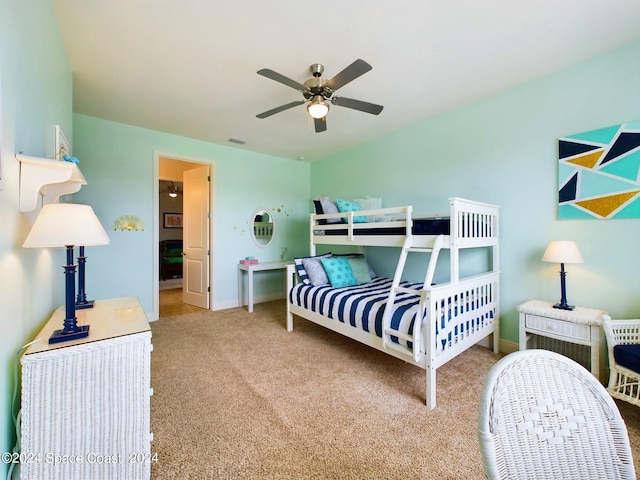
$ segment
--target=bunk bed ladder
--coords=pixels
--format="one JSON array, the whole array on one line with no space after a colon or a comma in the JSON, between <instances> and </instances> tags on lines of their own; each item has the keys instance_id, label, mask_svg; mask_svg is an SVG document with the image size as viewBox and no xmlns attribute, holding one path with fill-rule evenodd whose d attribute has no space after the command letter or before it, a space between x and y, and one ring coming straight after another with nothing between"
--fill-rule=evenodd
<instances>
[{"instance_id":1,"label":"bunk bed ladder","mask_svg":"<svg viewBox=\"0 0 640 480\"><path fill-rule=\"evenodd\" d=\"M423 315L418 316L419 321L414 322L413 335L402 334L391 328L391 317L395 300L398 293L421 296L419 312L424 313L425 298L424 290L429 289L432 284L439 253L444 244L444 235L436 236L432 247L413 247L413 235L408 235L403 244L387 301L382 321L382 333L383 347L392 349L411 358L415 362L419 362L421 358L420 344L422 321ZM427 253L431 254L426 272L422 291L400 287L400 284L408 256L410 252ZM404 346L394 342L392 338L399 338L413 343L413 352L408 351Z\"/></svg>"}]
</instances>

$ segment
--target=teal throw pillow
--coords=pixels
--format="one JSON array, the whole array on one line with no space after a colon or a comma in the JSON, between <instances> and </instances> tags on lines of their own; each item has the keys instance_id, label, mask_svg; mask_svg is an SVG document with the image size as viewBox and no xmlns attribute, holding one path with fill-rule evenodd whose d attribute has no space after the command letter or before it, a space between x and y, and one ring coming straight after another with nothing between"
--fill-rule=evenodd
<instances>
[{"instance_id":1,"label":"teal throw pillow","mask_svg":"<svg viewBox=\"0 0 640 480\"><path fill-rule=\"evenodd\" d=\"M349 264L351 268L353 275L356 280L357 284L362 284L371 282L371 277L369 273L369 269L368 265L364 256L357 257L346 257Z\"/></svg>"},{"instance_id":2,"label":"teal throw pillow","mask_svg":"<svg viewBox=\"0 0 640 480\"><path fill-rule=\"evenodd\" d=\"M348 261L346 257L334 257L330 258L322 258L321 261L332 287L337 288L357 285L357 282L354 276Z\"/></svg>"},{"instance_id":3,"label":"teal throw pillow","mask_svg":"<svg viewBox=\"0 0 640 480\"><path fill-rule=\"evenodd\" d=\"M336 204L339 211L343 213L348 212L354 212L361 211L361 206L358 202L340 199L336 199ZM367 216L358 216L354 215L353 220L354 223L364 223L368 222ZM348 222L348 217L343 217L344 222Z\"/></svg>"}]
</instances>

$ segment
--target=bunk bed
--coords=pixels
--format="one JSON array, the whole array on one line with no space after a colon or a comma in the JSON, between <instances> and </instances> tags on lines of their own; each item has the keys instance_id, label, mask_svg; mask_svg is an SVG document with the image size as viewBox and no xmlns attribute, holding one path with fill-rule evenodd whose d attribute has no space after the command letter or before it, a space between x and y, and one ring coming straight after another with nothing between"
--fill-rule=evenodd
<instances>
[{"instance_id":1,"label":"bunk bed","mask_svg":"<svg viewBox=\"0 0 640 480\"><path fill-rule=\"evenodd\" d=\"M160 258L160 280L165 280L175 278L182 278L183 272L183 241L180 239L171 239L169 240L163 240L159 242L160 246L159 250Z\"/></svg>"},{"instance_id":2,"label":"bunk bed","mask_svg":"<svg viewBox=\"0 0 640 480\"><path fill-rule=\"evenodd\" d=\"M287 330L292 331L294 315L304 318L426 370L426 405L430 410L436 406L436 369L475 344L493 334L493 349L497 354L499 346L499 207L459 198L450 198L448 215L415 215L411 206L333 213L310 214L310 255L304 259L308 267L312 260L329 264L327 258L337 258L333 254L316 255L316 245L347 245L356 248L351 265L362 265L364 247L400 247L400 254L393 279L378 277L368 268L369 278L350 286L336 288L324 282L310 282L299 258L287 269ZM476 248L489 249L488 266L485 272L460 278L460 250ZM424 253L427 265L424 281L410 282L402 279L408 255L413 252ZM434 275L440 252L449 249L449 282L433 284Z\"/></svg>"}]
</instances>

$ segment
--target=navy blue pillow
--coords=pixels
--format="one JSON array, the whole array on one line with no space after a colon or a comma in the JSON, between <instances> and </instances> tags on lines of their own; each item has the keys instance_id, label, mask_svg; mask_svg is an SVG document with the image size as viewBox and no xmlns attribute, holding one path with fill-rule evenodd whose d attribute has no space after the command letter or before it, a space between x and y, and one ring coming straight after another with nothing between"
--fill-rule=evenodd
<instances>
[{"instance_id":1,"label":"navy blue pillow","mask_svg":"<svg viewBox=\"0 0 640 480\"><path fill-rule=\"evenodd\" d=\"M323 212L323 211L321 203L319 200L313 200L315 211L315 213L319 215L324 213ZM324 225L328 224L326 219L322 219L318 221L319 226L320 225Z\"/></svg>"},{"instance_id":2,"label":"navy blue pillow","mask_svg":"<svg viewBox=\"0 0 640 480\"><path fill-rule=\"evenodd\" d=\"M613 351L615 360L617 364L640 374L640 344L626 344L624 345L615 345Z\"/></svg>"}]
</instances>

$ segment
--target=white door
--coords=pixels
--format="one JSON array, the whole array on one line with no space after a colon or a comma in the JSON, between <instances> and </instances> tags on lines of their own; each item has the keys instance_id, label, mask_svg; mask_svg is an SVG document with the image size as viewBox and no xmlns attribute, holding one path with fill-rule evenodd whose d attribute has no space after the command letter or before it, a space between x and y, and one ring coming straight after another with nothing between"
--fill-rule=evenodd
<instances>
[{"instance_id":1,"label":"white door","mask_svg":"<svg viewBox=\"0 0 640 480\"><path fill-rule=\"evenodd\" d=\"M209 309L209 208L210 203L209 194L209 166L204 166L189 170L183 172L183 256L183 302L194 306Z\"/></svg>"}]
</instances>

